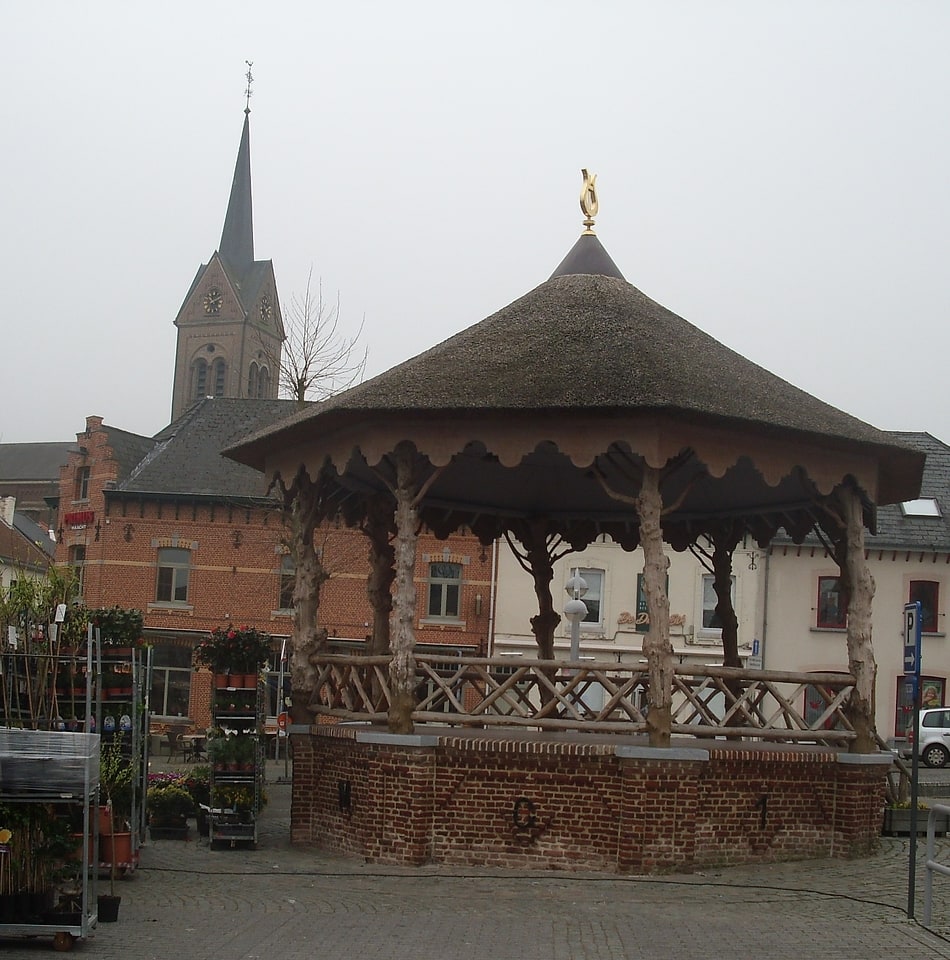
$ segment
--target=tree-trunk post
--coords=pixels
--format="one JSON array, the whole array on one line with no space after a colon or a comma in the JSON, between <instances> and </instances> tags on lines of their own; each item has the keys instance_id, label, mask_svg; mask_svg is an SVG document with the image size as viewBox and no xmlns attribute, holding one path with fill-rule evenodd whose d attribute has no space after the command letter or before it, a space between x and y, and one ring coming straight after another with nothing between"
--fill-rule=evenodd
<instances>
[{"instance_id":1,"label":"tree-trunk post","mask_svg":"<svg viewBox=\"0 0 950 960\"><path fill-rule=\"evenodd\" d=\"M369 639L367 652L371 655L386 655L390 648L390 624L393 607L392 588L395 577L395 549L392 542L393 524L393 504L390 499L378 496L369 500L367 514L362 529L369 541L369 572L367 580L367 593L373 615L372 632Z\"/></svg>"},{"instance_id":2,"label":"tree-trunk post","mask_svg":"<svg viewBox=\"0 0 950 960\"><path fill-rule=\"evenodd\" d=\"M394 733L412 733L414 728L411 715L415 705L416 663L414 655L415 638L416 590L414 579L419 520L416 498L419 489L414 475L412 453L402 446L395 454L396 468L396 500L395 599L392 623L391 647L392 653L389 669L392 700L389 711L389 730Z\"/></svg>"},{"instance_id":3,"label":"tree-trunk post","mask_svg":"<svg viewBox=\"0 0 950 960\"><path fill-rule=\"evenodd\" d=\"M326 632L317 627L321 588L328 575L314 546L314 534L321 515L319 486L301 473L295 486L295 492L286 513L288 520L290 549L295 565L293 624L289 658L291 689L291 717L294 723L311 723L313 716L310 706L316 690L317 671L310 659L325 648Z\"/></svg>"},{"instance_id":4,"label":"tree-trunk post","mask_svg":"<svg viewBox=\"0 0 950 960\"><path fill-rule=\"evenodd\" d=\"M636 499L636 508L640 522L640 541L644 556L644 588L649 616L649 628L643 639L643 651L647 660L649 681L647 725L651 747L669 747L671 736L671 714L673 679L673 654L669 632L669 600L666 588L666 579L669 560L664 551L661 523L662 499L659 488L660 471L645 465L641 490Z\"/></svg>"},{"instance_id":5,"label":"tree-trunk post","mask_svg":"<svg viewBox=\"0 0 950 960\"><path fill-rule=\"evenodd\" d=\"M846 550L842 576L847 579L848 595L847 639L849 670L856 682L847 706L847 714L857 735L849 747L852 753L872 753L877 750L874 714L877 667L872 646L872 604L876 585L866 559L862 501L856 489L846 489L841 494L846 526Z\"/></svg>"}]
</instances>

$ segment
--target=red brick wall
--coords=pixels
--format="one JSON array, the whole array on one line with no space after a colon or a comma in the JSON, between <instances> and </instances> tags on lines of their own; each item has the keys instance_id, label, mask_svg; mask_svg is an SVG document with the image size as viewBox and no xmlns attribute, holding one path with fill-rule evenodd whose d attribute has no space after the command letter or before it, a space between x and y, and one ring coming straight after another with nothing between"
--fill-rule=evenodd
<instances>
[{"instance_id":1,"label":"red brick wall","mask_svg":"<svg viewBox=\"0 0 950 960\"><path fill-rule=\"evenodd\" d=\"M771 747L695 751L679 758L674 751L653 751L658 756L618 757L610 744L442 737L432 746L356 742L356 728L337 727L293 734L294 766L292 840L376 862L412 865L435 863L508 867L610 870L648 873L764 861L865 854L875 847L880 830L887 762L844 764L832 750L785 751Z\"/></svg>"},{"instance_id":2,"label":"red brick wall","mask_svg":"<svg viewBox=\"0 0 950 960\"><path fill-rule=\"evenodd\" d=\"M230 622L249 625L279 637L291 634L291 616L277 612L284 530L278 510L262 506L248 507L226 502L124 497L108 490L120 471L101 418L89 417L77 440L80 451L70 455L68 464L61 470L59 523L62 529L56 560L65 565L71 546L85 546L84 601L90 607L118 606L143 610L147 637L192 643L215 627ZM446 645L486 654L492 557L471 536L457 535L443 542L426 533L420 537L417 567L419 621L425 616L427 555L446 556L463 564L461 624L417 625L417 643ZM331 636L364 641L373 620L366 593L369 542L359 531L329 525L319 531L315 539L331 577L322 590L319 620ZM155 604L158 547L179 545L192 547L188 605L183 607ZM207 722L208 684L200 678L192 683L189 717L202 727ZM89 497L76 501L76 475L80 467L90 467ZM81 512L92 512L92 522L73 527L63 518ZM482 595L481 613L476 612L476 595Z\"/></svg>"}]
</instances>

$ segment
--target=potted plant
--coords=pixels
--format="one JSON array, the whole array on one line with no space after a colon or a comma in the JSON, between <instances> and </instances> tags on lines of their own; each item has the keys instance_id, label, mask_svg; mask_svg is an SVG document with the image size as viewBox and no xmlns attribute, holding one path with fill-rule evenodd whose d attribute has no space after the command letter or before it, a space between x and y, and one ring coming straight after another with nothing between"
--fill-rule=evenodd
<instances>
[{"instance_id":1,"label":"potted plant","mask_svg":"<svg viewBox=\"0 0 950 960\"><path fill-rule=\"evenodd\" d=\"M194 767L184 778L183 783L191 796L195 809L196 823L199 836L208 836L209 829L207 811L211 805L210 790L211 770L210 766L203 765Z\"/></svg>"},{"instance_id":2,"label":"potted plant","mask_svg":"<svg viewBox=\"0 0 950 960\"><path fill-rule=\"evenodd\" d=\"M118 917L118 910L121 899L114 891L118 864L132 862L131 836L127 821L130 815L134 789L135 769L131 758L125 756L122 747L122 734L118 733L100 746L100 787L106 798L106 806L108 811L106 835L100 837L101 855L100 859L108 862L110 874L110 895L99 895L99 919L104 922L114 922ZM117 831L117 822L123 829Z\"/></svg>"},{"instance_id":3,"label":"potted plant","mask_svg":"<svg viewBox=\"0 0 950 960\"><path fill-rule=\"evenodd\" d=\"M194 812L194 799L181 780L149 787L146 796L146 807L149 817L149 826L152 839L186 839L188 832L187 820Z\"/></svg>"},{"instance_id":4,"label":"potted plant","mask_svg":"<svg viewBox=\"0 0 950 960\"><path fill-rule=\"evenodd\" d=\"M194 659L196 664L210 668L217 676L228 672L231 676L231 686L242 687L256 685L257 673L268 661L271 653L271 636L252 627L230 625L216 628L195 647Z\"/></svg>"},{"instance_id":5,"label":"potted plant","mask_svg":"<svg viewBox=\"0 0 950 960\"><path fill-rule=\"evenodd\" d=\"M884 810L882 832L887 835L909 835L911 831L911 823L913 811L912 806L909 800L898 800L887 805ZM926 834L928 826L929 807L919 800L917 805L916 834ZM945 835L950 827L947 815L937 814L935 820L935 835Z\"/></svg>"},{"instance_id":6,"label":"potted plant","mask_svg":"<svg viewBox=\"0 0 950 960\"><path fill-rule=\"evenodd\" d=\"M255 763L256 741L253 737L240 735L235 737L232 749L232 764L236 765L238 769L244 771L253 770Z\"/></svg>"},{"instance_id":7,"label":"potted plant","mask_svg":"<svg viewBox=\"0 0 950 960\"><path fill-rule=\"evenodd\" d=\"M218 735L209 740L208 745L209 758L215 769L219 771L226 770L234 760L235 738L225 735Z\"/></svg>"}]
</instances>

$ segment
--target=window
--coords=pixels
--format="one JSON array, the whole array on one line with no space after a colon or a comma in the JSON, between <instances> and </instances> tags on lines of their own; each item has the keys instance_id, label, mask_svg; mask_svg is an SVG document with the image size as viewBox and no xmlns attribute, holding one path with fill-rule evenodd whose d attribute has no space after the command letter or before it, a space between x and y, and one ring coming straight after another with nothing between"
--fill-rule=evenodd
<instances>
[{"instance_id":1,"label":"window","mask_svg":"<svg viewBox=\"0 0 950 960\"><path fill-rule=\"evenodd\" d=\"M296 578L295 562L291 555L283 555L281 562L281 567L279 577L279 587L278 610L291 610L294 606L293 594Z\"/></svg>"},{"instance_id":2,"label":"window","mask_svg":"<svg viewBox=\"0 0 950 960\"><path fill-rule=\"evenodd\" d=\"M847 601L841 591L840 577L834 576L823 576L818 578L818 595L816 624L817 628L834 629L844 629L847 625Z\"/></svg>"},{"instance_id":3,"label":"window","mask_svg":"<svg viewBox=\"0 0 950 960\"><path fill-rule=\"evenodd\" d=\"M444 562L430 563L427 614L428 618L451 619L458 619L460 614L460 601L462 568L460 564Z\"/></svg>"},{"instance_id":4,"label":"window","mask_svg":"<svg viewBox=\"0 0 950 960\"><path fill-rule=\"evenodd\" d=\"M152 660L152 678L150 694L150 707L153 714L164 716L188 716L192 668L192 651L189 647L175 644L156 644L153 649Z\"/></svg>"},{"instance_id":5,"label":"window","mask_svg":"<svg viewBox=\"0 0 950 960\"><path fill-rule=\"evenodd\" d=\"M256 398L258 395L258 366L256 363L252 362L249 368L247 388L247 398Z\"/></svg>"},{"instance_id":6,"label":"window","mask_svg":"<svg viewBox=\"0 0 950 960\"><path fill-rule=\"evenodd\" d=\"M582 598L587 608L587 614L581 622L582 627L591 629L602 625L602 599L604 571L587 568L572 568L571 576L578 575L587 583L587 591Z\"/></svg>"},{"instance_id":7,"label":"window","mask_svg":"<svg viewBox=\"0 0 950 960\"><path fill-rule=\"evenodd\" d=\"M258 398L265 399L269 399L270 389L270 381L269 372L266 367L261 367L258 388Z\"/></svg>"},{"instance_id":8,"label":"window","mask_svg":"<svg viewBox=\"0 0 950 960\"><path fill-rule=\"evenodd\" d=\"M935 498L923 498L915 500L902 502L901 507L902 515L906 517L925 517L938 518L942 516L938 502Z\"/></svg>"},{"instance_id":9,"label":"window","mask_svg":"<svg viewBox=\"0 0 950 960\"><path fill-rule=\"evenodd\" d=\"M75 491L77 500L87 500L89 496L89 486L91 467L84 466L77 469L76 476L76 489Z\"/></svg>"},{"instance_id":10,"label":"window","mask_svg":"<svg viewBox=\"0 0 950 960\"><path fill-rule=\"evenodd\" d=\"M181 603L186 603L188 599L188 583L191 561L190 551L178 548L163 548L158 551L158 573L156 595L156 600L160 602Z\"/></svg>"},{"instance_id":11,"label":"window","mask_svg":"<svg viewBox=\"0 0 950 960\"><path fill-rule=\"evenodd\" d=\"M921 605L921 633L936 633L938 629L937 619L939 610L938 604L939 596L939 583L932 581L910 581L909 599L911 603L919 601Z\"/></svg>"},{"instance_id":12,"label":"window","mask_svg":"<svg viewBox=\"0 0 950 960\"><path fill-rule=\"evenodd\" d=\"M226 373L226 364L224 358L218 358L213 363L212 369L213 373L213 395L216 397L225 397Z\"/></svg>"},{"instance_id":13,"label":"window","mask_svg":"<svg viewBox=\"0 0 950 960\"><path fill-rule=\"evenodd\" d=\"M722 623L716 611L718 600L714 585L715 579L713 575L703 575L702 592L701 631L704 635L721 637ZM736 581L734 575L731 579L731 600L735 609L735 597Z\"/></svg>"},{"instance_id":14,"label":"window","mask_svg":"<svg viewBox=\"0 0 950 960\"><path fill-rule=\"evenodd\" d=\"M205 397L207 392L208 370L208 364L203 358L199 358L194 364L193 373L193 399L200 399Z\"/></svg>"},{"instance_id":15,"label":"window","mask_svg":"<svg viewBox=\"0 0 950 960\"><path fill-rule=\"evenodd\" d=\"M76 579L76 589L79 596L81 597L83 593L84 583L84 575L86 555L86 549L85 545L74 545L69 548L68 553L68 563L75 573Z\"/></svg>"}]
</instances>

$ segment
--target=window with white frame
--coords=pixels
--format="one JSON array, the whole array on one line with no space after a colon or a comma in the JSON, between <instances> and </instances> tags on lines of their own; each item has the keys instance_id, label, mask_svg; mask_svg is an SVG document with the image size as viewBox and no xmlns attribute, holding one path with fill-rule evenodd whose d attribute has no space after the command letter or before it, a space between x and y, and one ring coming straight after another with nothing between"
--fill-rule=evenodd
<instances>
[{"instance_id":1,"label":"window with white frame","mask_svg":"<svg viewBox=\"0 0 950 960\"><path fill-rule=\"evenodd\" d=\"M458 620L460 615L460 604L462 573L462 564L441 561L430 563L429 570L427 619Z\"/></svg>"},{"instance_id":2,"label":"window with white frame","mask_svg":"<svg viewBox=\"0 0 950 960\"><path fill-rule=\"evenodd\" d=\"M714 575L704 575L702 585L702 604L700 633L705 636L721 637L722 629L722 623L716 611L718 599L714 584L715 580ZM731 577L731 601L734 609L735 601L736 582L735 577Z\"/></svg>"},{"instance_id":3,"label":"window with white frame","mask_svg":"<svg viewBox=\"0 0 950 960\"><path fill-rule=\"evenodd\" d=\"M178 548L161 548L158 552L158 568L156 592L156 601L170 603L183 604L188 602L188 591L191 562L191 554L189 550Z\"/></svg>"},{"instance_id":4,"label":"window with white frame","mask_svg":"<svg viewBox=\"0 0 950 960\"><path fill-rule=\"evenodd\" d=\"M604 570L589 568L572 568L571 576L578 575L586 582L587 590L582 599L587 607L587 614L581 622L581 628L586 629L595 629L603 626L602 603L604 579Z\"/></svg>"}]
</instances>

